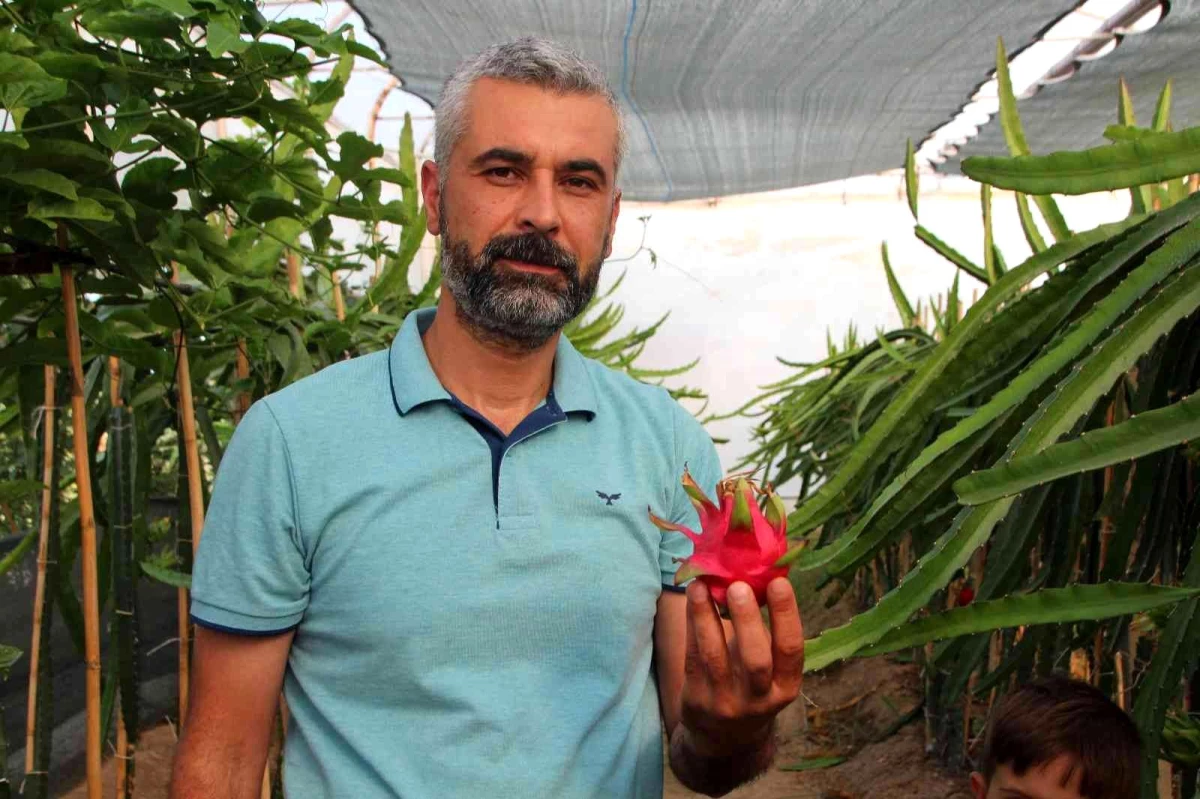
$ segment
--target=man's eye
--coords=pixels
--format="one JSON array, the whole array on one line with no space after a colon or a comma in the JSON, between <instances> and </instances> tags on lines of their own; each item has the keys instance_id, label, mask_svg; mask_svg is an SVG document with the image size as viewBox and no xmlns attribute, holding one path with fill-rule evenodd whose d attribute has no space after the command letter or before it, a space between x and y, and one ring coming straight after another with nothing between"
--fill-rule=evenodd
<instances>
[{"instance_id":1,"label":"man's eye","mask_svg":"<svg viewBox=\"0 0 1200 799\"><path fill-rule=\"evenodd\" d=\"M510 167L496 167L487 171L489 175L502 179L508 179L515 176L514 170Z\"/></svg>"},{"instance_id":2,"label":"man's eye","mask_svg":"<svg viewBox=\"0 0 1200 799\"><path fill-rule=\"evenodd\" d=\"M572 177L567 179L567 184L573 188L586 189L594 188L594 184L589 180L579 177Z\"/></svg>"}]
</instances>

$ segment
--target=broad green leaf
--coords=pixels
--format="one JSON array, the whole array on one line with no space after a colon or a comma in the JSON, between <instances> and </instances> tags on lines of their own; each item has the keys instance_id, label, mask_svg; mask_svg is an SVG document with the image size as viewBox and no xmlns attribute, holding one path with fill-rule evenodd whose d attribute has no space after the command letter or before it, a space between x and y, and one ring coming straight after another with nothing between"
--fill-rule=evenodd
<instances>
[{"instance_id":1,"label":"broad green leaf","mask_svg":"<svg viewBox=\"0 0 1200 799\"><path fill-rule=\"evenodd\" d=\"M188 0L136 0L135 6L147 5L159 8L165 10L183 17L191 17L197 13L195 9Z\"/></svg>"},{"instance_id":2,"label":"broad green leaf","mask_svg":"<svg viewBox=\"0 0 1200 799\"><path fill-rule=\"evenodd\" d=\"M374 169L364 170L356 174L355 181L370 180L377 180L390 183L407 188L412 188L412 183L409 177L402 170L393 168L372 168Z\"/></svg>"},{"instance_id":3,"label":"broad green leaf","mask_svg":"<svg viewBox=\"0 0 1200 799\"><path fill-rule=\"evenodd\" d=\"M0 147L11 147L24 150L29 149L29 143L21 134L9 131L0 132Z\"/></svg>"},{"instance_id":4,"label":"broad green leaf","mask_svg":"<svg viewBox=\"0 0 1200 799\"><path fill-rule=\"evenodd\" d=\"M336 138L339 150L339 157L337 161L331 164L332 169L344 181L352 180L360 173L371 158L377 158L383 156L383 147L352 131L345 131Z\"/></svg>"},{"instance_id":5,"label":"broad green leaf","mask_svg":"<svg viewBox=\"0 0 1200 799\"><path fill-rule=\"evenodd\" d=\"M1072 195L1129 188L1186 176L1200 171L1200 126L1172 133L1163 133L1082 151L1056 153L1046 156L1025 156L1013 158L973 157L962 161L962 172L975 180L998 187L1035 194L1058 193Z\"/></svg>"},{"instance_id":6,"label":"broad green leaf","mask_svg":"<svg viewBox=\"0 0 1200 799\"><path fill-rule=\"evenodd\" d=\"M1079 234L1052 246L1010 271L980 297L953 332L937 348L848 455L840 469L789 517L789 534L796 536L814 528L840 509L848 500L846 493L856 485L861 475L900 424L921 407L924 395L996 310L1030 281L1133 225L1127 220Z\"/></svg>"},{"instance_id":7,"label":"broad green leaf","mask_svg":"<svg viewBox=\"0 0 1200 799\"><path fill-rule=\"evenodd\" d=\"M192 575L160 566L152 561L145 560L140 563L141 570L148 576L160 582L173 587L191 589L192 585Z\"/></svg>"},{"instance_id":8,"label":"broad green leaf","mask_svg":"<svg viewBox=\"0 0 1200 799\"><path fill-rule=\"evenodd\" d=\"M1170 406L1146 412L1120 424L1091 431L1076 439L1054 445L1026 458L1010 461L984 471L975 473L956 482L954 488L962 503L972 505L1019 492L1034 485L1050 481L1066 475L1097 469L1152 453L1187 441L1200 439L1200 395L1194 395ZM1192 280L1196 287L1193 308L1200 308L1200 280ZM1200 270L1193 269L1190 273L1200 276Z\"/></svg>"},{"instance_id":9,"label":"broad green leaf","mask_svg":"<svg viewBox=\"0 0 1200 799\"><path fill-rule=\"evenodd\" d=\"M912 139L907 139L905 166L905 180L906 196L909 207L915 222L918 218L918 205L919 177L916 166Z\"/></svg>"},{"instance_id":10,"label":"broad green leaf","mask_svg":"<svg viewBox=\"0 0 1200 799\"><path fill-rule=\"evenodd\" d=\"M1009 72L1007 55L1001 38L997 40L996 68L1001 125L1010 154L1014 156L1029 156L1031 152L1025 136L1016 105L1017 101L1013 89ZM1069 236L1071 232L1055 202L1050 196L1034 196L1034 201L1038 206L1047 224L1056 240L1060 241Z\"/></svg>"},{"instance_id":11,"label":"broad green leaf","mask_svg":"<svg viewBox=\"0 0 1200 799\"><path fill-rule=\"evenodd\" d=\"M960 253L923 226L919 224L914 227L914 232L918 239L925 243L957 267L983 283L989 284L989 278L987 272L975 264L965 256Z\"/></svg>"},{"instance_id":12,"label":"broad green leaf","mask_svg":"<svg viewBox=\"0 0 1200 799\"><path fill-rule=\"evenodd\" d=\"M1179 588L1136 583L1100 583L1047 589L985 601L979 601L910 622L888 632L875 644L858 651L857 656L877 656L945 639L1025 625L1056 624L1096 620L1137 613L1189 599L1200 594L1200 588Z\"/></svg>"},{"instance_id":13,"label":"broad green leaf","mask_svg":"<svg viewBox=\"0 0 1200 799\"><path fill-rule=\"evenodd\" d=\"M241 27L237 18L233 14L225 13L210 16L206 28L206 46L210 54L215 58L220 56L227 52L239 53L243 52L250 46L250 42L243 40L240 35Z\"/></svg>"},{"instance_id":14,"label":"broad green leaf","mask_svg":"<svg viewBox=\"0 0 1200 799\"><path fill-rule=\"evenodd\" d=\"M26 36L16 31L8 29L0 29L0 52L7 53L14 53L37 49L36 45Z\"/></svg>"},{"instance_id":15,"label":"broad green leaf","mask_svg":"<svg viewBox=\"0 0 1200 799\"><path fill-rule=\"evenodd\" d=\"M125 39L174 39L180 37L182 21L171 12L148 8L142 8L137 11L116 11L93 14L86 14L80 19L83 25L93 36L118 41Z\"/></svg>"},{"instance_id":16,"label":"broad green leaf","mask_svg":"<svg viewBox=\"0 0 1200 799\"><path fill-rule=\"evenodd\" d=\"M65 96L68 86L66 81L52 76L33 59L9 53L0 53L0 105L10 110L37 107L58 100Z\"/></svg>"},{"instance_id":17,"label":"broad green leaf","mask_svg":"<svg viewBox=\"0 0 1200 799\"><path fill-rule=\"evenodd\" d=\"M39 169L21 170L4 174L0 174L0 178L16 184L36 188L65 198L73 201L78 199L76 189L79 184L56 172L38 168Z\"/></svg>"},{"instance_id":18,"label":"broad green leaf","mask_svg":"<svg viewBox=\"0 0 1200 799\"><path fill-rule=\"evenodd\" d=\"M247 209L247 217L257 222L262 223L281 217L288 217L296 219L305 219L304 211L294 204L277 196L265 196L256 198Z\"/></svg>"},{"instance_id":19,"label":"broad green leaf","mask_svg":"<svg viewBox=\"0 0 1200 799\"><path fill-rule=\"evenodd\" d=\"M916 317L911 305L898 281L890 264L886 242L882 242L881 247L881 255L890 292L904 327L913 327Z\"/></svg>"},{"instance_id":20,"label":"broad green leaf","mask_svg":"<svg viewBox=\"0 0 1200 799\"><path fill-rule=\"evenodd\" d=\"M113 220L113 212L92 198L81 198L75 201L65 200L49 202L42 202L38 197L29 203L28 216L43 221L54 219L73 219L105 222Z\"/></svg>"}]
</instances>

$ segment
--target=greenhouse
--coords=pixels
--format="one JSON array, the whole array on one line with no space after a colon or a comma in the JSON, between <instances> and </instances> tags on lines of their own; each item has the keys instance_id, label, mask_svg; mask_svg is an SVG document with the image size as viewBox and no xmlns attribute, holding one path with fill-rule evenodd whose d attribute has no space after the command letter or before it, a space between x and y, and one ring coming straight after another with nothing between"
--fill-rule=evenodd
<instances>
[{"instance_id":1,"label":"greenhouse","mask_svg":"<svg viewBox=\"0 0 1200 799\"><path fill-rule=\"evenodd\" d=\"M637 796L773 798L1079 796L1200 799L1200 64L1200 0L944 0L380 2L376 0L0 0L0 794L9 797Z\"/></svg>"}]
</instances>

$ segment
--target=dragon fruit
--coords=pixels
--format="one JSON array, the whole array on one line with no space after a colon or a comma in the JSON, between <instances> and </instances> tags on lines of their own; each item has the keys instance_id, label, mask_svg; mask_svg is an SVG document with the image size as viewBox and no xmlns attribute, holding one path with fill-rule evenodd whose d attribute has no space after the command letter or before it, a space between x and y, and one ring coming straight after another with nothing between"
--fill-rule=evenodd
<instances>
[{"instance_id":1,"label":"dragon fruit","mask_svg":"<svg viewBox=\"0 0 1200 799\"><path fill-rule=\"evenodd\" d=\"M708 586L712 597L721 608L727 607L727 588L735 581L745 582L751 587L760 606L766 603L766 587L771 580L787 575L789 561L802 544L789 551L786 535L787 515L783 502L770 487L761 488L753 481L744 477L731 477L721 480L716 487L719 506L713 503L685 469L682 482L685 491L699 512L701 533L658 517L648 508L651 521L661 529L682 533L694 543L693 555L683 560L674 578L677 585L696 577ZM760 495L767 498L765 514L758 503Z\"/></svg>"}]
</instances>

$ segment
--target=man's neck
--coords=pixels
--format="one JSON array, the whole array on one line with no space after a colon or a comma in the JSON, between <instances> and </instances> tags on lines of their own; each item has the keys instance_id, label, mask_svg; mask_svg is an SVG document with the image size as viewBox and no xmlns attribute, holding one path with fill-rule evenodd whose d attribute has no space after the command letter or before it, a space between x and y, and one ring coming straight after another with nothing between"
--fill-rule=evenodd
<instances>
[{"instance_id":1,"label":"man's neck","mask_svg":"<svg viewBox=\"0 0 1200 799\"><path fill-rule=\"evenodd\" d=\"M461 319L452 295L443 290L435 317L423 337L423 344L432 369L443 386L460 400L482 415L507 435L536 407L544 400L552 384L553 365L559 333L533 351L518 351L481 337Z\"/></svg>"}]
</instances>

